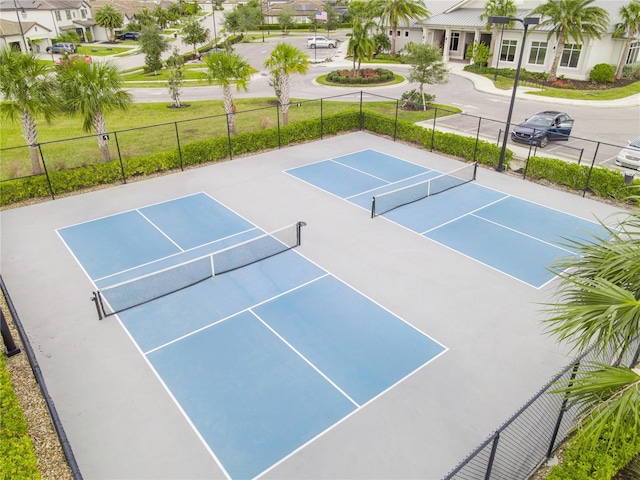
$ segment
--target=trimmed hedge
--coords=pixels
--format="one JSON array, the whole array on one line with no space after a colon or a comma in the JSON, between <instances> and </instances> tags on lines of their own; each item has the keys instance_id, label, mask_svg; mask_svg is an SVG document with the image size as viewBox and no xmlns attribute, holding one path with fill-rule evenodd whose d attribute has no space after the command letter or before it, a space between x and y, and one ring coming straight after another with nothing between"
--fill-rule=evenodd
<instances>
[{"instance_id":1,"label":"trimmed hedge","mask_svg":"<svg viewBox=\"0 0 640 480\"><path fill-rule=\"evenodd\" d=\"M4 355L0 352L0 478L7 479L41 479L37 463L37 459L31 439L28 433L28 427L5 365Z\"/></svg>"},{"instance_id":2,"label":"trimmed hedge","mask_svg":"<svg viewBox=\"0 0 640 480\"><path fill-rule=\"evenodd\" d=\"M631 185L625 185L624 180L624 175L612 170L598 166L594 167L589 177L590 166L568 163L560 160L541 157L531 157L526 168L526 176L538 180L546 180L556 184L564 186L575 191L583 191L588 182L588 191L599 197L611 199L618 201L633 202L638 203L632 197L638 194L638 187L640 187L640 180L634 180Z\"/></svg>"}]
</instances>

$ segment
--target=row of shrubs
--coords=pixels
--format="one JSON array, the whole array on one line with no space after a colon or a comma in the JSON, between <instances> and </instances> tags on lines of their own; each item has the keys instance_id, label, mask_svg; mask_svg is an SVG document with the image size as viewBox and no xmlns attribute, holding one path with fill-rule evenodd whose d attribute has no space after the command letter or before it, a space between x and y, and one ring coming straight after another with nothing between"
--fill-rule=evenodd
<instances>
[{"instance_id":1,"label":"row of shrubs","mask_svg":"<svg viewBox=\"0 0 640 480\"><path fill-rule=\"evenodd\" d=\"M30 199L61 195L93 187L119 183L126 179L142 177L161 172L181 169L238 156L318 139L323 135L333 135L362 129L409 143L466 161L474 161L490 167L496 167L500 154L500 147L492 143L474 138L430 130L410 122L364 110L361 118L358 109L336 115L293 123L285 126L236 135L230 138L222 137L191 143L165 152L125 159L121 166L119 161L49 172L48 176L40 175L3 181L0 186L0 205L5 206ZM597 166L590 172L588 166L568 163L555 159L532 157L527 165L527 176L532 179L549 181L579 192L583 191L588 179L590 192L599 197L629 202L632 194L624 183L624 177L618 172ZM507 149L504 164L507 169L511 164L513 153ZM634 181L635 185L640 185L640 181Z\"/></svg>"},{"instance_id":2,"label":"row of shrubs","mask_svg":"<svg viewBox=\"0 0 640 480\"><path fill-rule=\"evenodd\" d=\"M545 83L548 77L548 72L531 72L521 67L519 80L537 83ZM490 67L478 64L471 64L464 67L464 70L474 73L481 74L494 74L496 70L494 67ZM498 68L498 75L507 78L515 78L516 69L510 68Z\"/></svg>"},{"instance_id":3,"label":"row of shrubs","mask_svg":"<svg viewBox=\"0 0 640 480\"><path fill-rule=\"evenodd\" d=\"M335 83L348 84L365 84L387 82L392 80L395 78L394 74L390 70L379 68L374 69L368 68L358 69L357 73L352 69L347 71L346 69L333 71L328 74L326 78L327 81Z\"/></svg>"}]
</instances>

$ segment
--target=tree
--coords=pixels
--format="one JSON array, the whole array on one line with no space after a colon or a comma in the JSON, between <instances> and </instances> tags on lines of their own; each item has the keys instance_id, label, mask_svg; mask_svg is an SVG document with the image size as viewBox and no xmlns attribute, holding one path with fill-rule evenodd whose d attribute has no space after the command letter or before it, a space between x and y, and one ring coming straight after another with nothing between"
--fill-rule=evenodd
<instances>
[{"instance_id":1,"label":"tree","mask_svg":"<svg viewBox=\"0 0 640 480\"><path fill-rule=\"evenodd\" d=\"M561 280L555 302L545 308L549 316L545 321L547 331L562 342L567 342L580 353L592 347L597 352L609 352L619 360L629 353L633 356L632 345L640 329L640 212L636 210L627 215L614 227L604 226L606 233L589 241L572 241L569 246L577 255L558 260L552 267ZM622 435L631 435L630 442L640 442L640 365L620 366L617 360L615 366L592 364L593 369L560 386L556 391L566 395L569 402L576 402L579 408L580 427L577 432L578 440L594 448L605 428L609 431L609 447L620 440Z\"/></svg>"},{"instance_id":2,"label":"tree","mask_svg":"<svg viewBox=\"0 0 640 480\"><path fill-rule=\"evenodd\" d=\"M289 28L295 24L295 14L291 7L286 4L278 15L278 23L282 30L284 35L286 35Z\"/></svg>"},{"instance_id":3,"label":"tree","mask_svg":"<svg viewBox=\"0 0 640 480\"><path fill-rule=\"evenodd\" d=\"M288 111L290 99L290 76L294 74L306 74L310 66L308 56L299 49L287 43L279 43L274 49L264 63L265 67L270 68L276 95L282 107L283 126L288 124Z\"/></svg>"},{"instance_id":4,"label":"tree","mask_svg":"<svg viewBox=\"0 0 640 480\"><path fill-rule=\"evenodd\" d=\"M250 0L246 5L240 4L232 11L225 13L224 25L227 30L234 32L246 32L250 30L255 30L259 28L263 20L263 15L260 3L256 0Z\"/></svg>"},{"instance_id":5,"label":"tree","mask_svg":"<svg viewBox=\"0 0 640 480\"><path fill-rule=\"evenodd\" d=\"M115 29L123 27L123 15L110 4L108 3L96 10L94 16L94 20L97 25L109 30L109 42L115 42Z\"/></svg>"},{"instance_id":6,"label":"tree","mask_svg":"<svg viewBox=\"0 0 640 480\"><path fill-rule=\"evenodd\" d=\"M165 29L170 18L170 15L168 11L164 9L161 5L158 5L152 10L151 14L155 19L156 23L161 30Z\"/></svg>"},{"instance_id":7,"label":"tree","mask_svg":"<svg viewBox=\"0 0 640 480\"><path fill-rule=\"evenodd\" d=\"M529 15L542 15L542 20L537 27L549 27L548 39L555 35L557 44L554 59L547 79L552 82L557 79L557 70L564 48L566 41L573 41L580 44L584 44L584 37L600 39L603 33L605 33L608 25L608 13L602 8L589 5L595 0L550 0L533 9Z\"/></svg>"},{"instance_id":8,"label":"tree","mask_svg":"<svg viewBox=\"0 0 640 480\"><path fill-rule=\"evenodd\" d=\"M197 55L197 45L202 44L208 41L210 37L210 33L209 29L205 28L197 17L190 17L184 21L182 30L183 32L183 42L189 45L193 45L194 54Z\"/></svg>"},{"instance_id":9,"label":"tree","mask_svg":"<svg viewBox=\"0 0 640 480\"><path fill-rule=\"evenodd\" d=\"M619 80L622 78L623 69L627 59L634 36L640 36L640 0L632 0L629 4L620 8L619 12L621 21L615 25L614 37L621 37L626 36L626 40L624 49L616 71L615 78Z\"/></svg>"},{"instance_id":10,"label":"tree","mask_svg":"<svg viewBox=\"0 0 640 480\"><path fill-rule=\"evenodd\" d=\"M374 56L379 54L385 51L389 51L391 48L391 41L388 36L383 32L374 34L373 38L375 45L375 49Z\"/></svg>"},{"instance_id":11,"label":"tree","mask_svg":"<svg viewBox=\"0 0 640 480\"><path fill-rule=\"evenodd\" d=\"M170 96L173 101L172 107L179 108L182 106L180 99L182 85L184 82L184 68L182 58L177 47L174 47L172 54L167 60L167 65L169 69L168 76L168 87Z\"/></svg>"},{"instance_id":12,"label":"tree","mask_svg":"<svg viewBox=\"0 0 640 480\"><path fill-rule=\"evenodd\" d=\"M347 54L353 56L353 64L354 76L358 77L359 72L362 61L371 59L375 51L375 41L369 35L370 28L374 25L372 19L364 23L354 22L352 28L352 33L348 43Z\"/></svg>"},{"instance_id":13,"label":"tree","mask_svg":"<svg viewBox=\"0 0 640 480\"><path fill-rule=\"evenodd\" d=\"M371 10L369 4L361 0L354 0L348 3L346 16L348 20L352 25L356 23L360 23L364 21L372 19Z\"/></svg>"},{"instance_id":14,"label":"tree","mask_svg":"<svg viewBox=\"0 0 640 480\"><path fill-rule=\"evenodd\" d=\"M406 47L408 54L408 61L413 65L409 76L409 80L420 84L419 90L422 98L423 109L426 110L426 105L424 89L424 84L441 84L446 83L448 71L446 64L442 60L442 54L440 48L434 45L426 44L417 44L410 42Z\"/></svg>"},{"instance_id":15,"label":"tree","mask_svg":"<svg viewBox=\"0 0 640 480\"><path fill-rule=\"evenodd\" d=\"M75 59L57 67L57 77L60 90L63 94L66 109L69 113L80 114L83 122L83 129L88 132L93 130L96 134L103 162L110 162L105 115L117 110L126 111L132 102L130 94L122 89L122 77L118 66L111 61L97 62L89 64L82 59Z\"/></svg>"},{"instance_id":16,"label":"tree","mask_svg":"<svg viewBox=\"0 0 640 480\"><path fill-rule=\"evenodd\" d=\"M407 23L413 19L425 19L429 18L429 12L424 4L422 0L372 0L371 7L381 19L383 27L389 25L392 31L396 31L400 22ZM396 36L392 34L391 43L391 52L392 56L396 56Z\"/></svg>"},{"instance_id":17,"label":"tree","mask_svg":"<svg viewBox=\"0 0 640 480\"><path fill-rule=\"evenodd\" d=\"M489 57L487 64L492 65L494 55L495 55L498 39L502 28L510 28L513 26L513 22L504 25L498 24L493 24L488 22L489 16L497 16L514 17L517 13L517 8L513 0L488 0L485 6L484 13L479 17L483 21L487 21L487 30L491 31L491 41ZM502 47L499 45L498 49Z\"/></svg>"},{"instance_id":18,"label":"tree","mask_svg":"<svg viewBox=\"0 0 640 480\"><path fill-rule=\"evenodd\" d=\"M162 68L162 53L166 51L169 47L169 41L162 35L160 30L154 25L152 26L145 26L143 27L139 38L140 50L145 56L145 63L149 70L154 72L154 75L157 75L157 71Z\"/></svg>"},{"instance_id":19,"label":"tree","mask_svg":"<svg viewBox=\"0 0 640 480\"><path fill-rule=\"evenodd\" d=\"M127 27L127 31L137 31L141 30L144 26L152 26L156 24L156 21L153 15L149 10L149 9L145 7L138 12L134 15L135 20L138 25L136 26L136 30L130 30L130 23Z\"/></svg>"},{"instance_id":20,"label":"tree","mask_svg":"<svg viewBox=\"0 0 640 480\"><path fill-rule=\"evenodd\" d=\"M228 120L229 130L230 134L235 134L235 106L231 90L231 85L235 82L237 91L242 90L247 91L252 69L247 61L237 54L225 51L213 52L204 58L204 62L207 68L207 78L210 82L215 82L221 86L223 90L223 103Z\"/></svg>"},{"instance_id":21,"label":"tree","mask_svg":"<svg viewBox=\"0 0 640 480\"><path fill-rule=\"evenodd\" d=\"M37 117L43 117L46 122L50 122L60 110L61 106L57 93L57 86L51 77L47 75L48 67L37 59L32 53L24 54L5 47L0 52L0 92L4 100L0 103L0 116L13 121L20 119L24 139L29 147L33 175L42 173L37 145L38 139Z\"/></svg>"}]
</instances>

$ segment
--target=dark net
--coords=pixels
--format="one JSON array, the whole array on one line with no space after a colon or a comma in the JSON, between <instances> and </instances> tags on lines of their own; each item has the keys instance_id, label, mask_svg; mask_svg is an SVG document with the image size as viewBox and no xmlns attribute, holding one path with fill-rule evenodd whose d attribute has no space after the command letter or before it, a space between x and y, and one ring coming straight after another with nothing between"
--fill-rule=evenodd
<instances>
[{"instance_id":1,"label":"dark net","mask_svg":"<svg viewBox=\"0 0 640 480\"><path fill-rule=\"evenodd\" d=\"M98 291L95 297L99 302L99 307L103 316L111 315L149 302L197 284L215 275L234 270L273 256L300 245L300 232L303 222L292 225L271 233L265 234L234 246L213 253L206 256L124 282L104 288Z\"/></svg>"},{"instance_id":2,"label":"dark net","mask_svg":"<svg viewBox=\"0 0 640 480\"><path fill-rule=\"evenodd\" d=\"M373 197L372 204L372 217L383 214L401 206L406 205L475 180L477 164L475 162L454 171L411 185L377 195Z\"/></svg>"}]
</instances>

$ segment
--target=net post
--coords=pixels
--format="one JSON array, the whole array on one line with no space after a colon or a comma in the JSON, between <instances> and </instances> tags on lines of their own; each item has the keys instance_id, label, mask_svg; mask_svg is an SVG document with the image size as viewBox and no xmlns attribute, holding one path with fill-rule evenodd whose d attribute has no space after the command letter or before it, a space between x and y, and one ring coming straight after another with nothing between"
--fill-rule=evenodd
<instances>
[{"instance_id":1,"label":"net post","mask_svg":"<svg viewBox=\"0 0 640 480\"><path fill-rule=\"evenodd\" d=\"M95 304L98 316L98 319L101 320L104 318L101 309L101 302L99 298L99 292L95 291L90 299Z\"/></svg>"},{"instance_id":2,"label":"net post","mask_svg":"<svg viewBox=\"0 0 640 480\"><path fill-rule=\"evenodd\" d=\"M374 218L375 216L375 196L373 196L372 199L371 214L371 218Z\"/></svg>"},{"instance_id":3,"label":"net post","mask_svg":"<svg viewBox=\"0 0 640 480\"><path fill-rule=\"evenodd\" d=\"M302 221L298 221L300 222L297 222L296 236L297 234L296 243L297 241L296 246L300 246L301 244L301 231L302 227L306 226L306 222Z\"/></svg>"}]
</instances>

